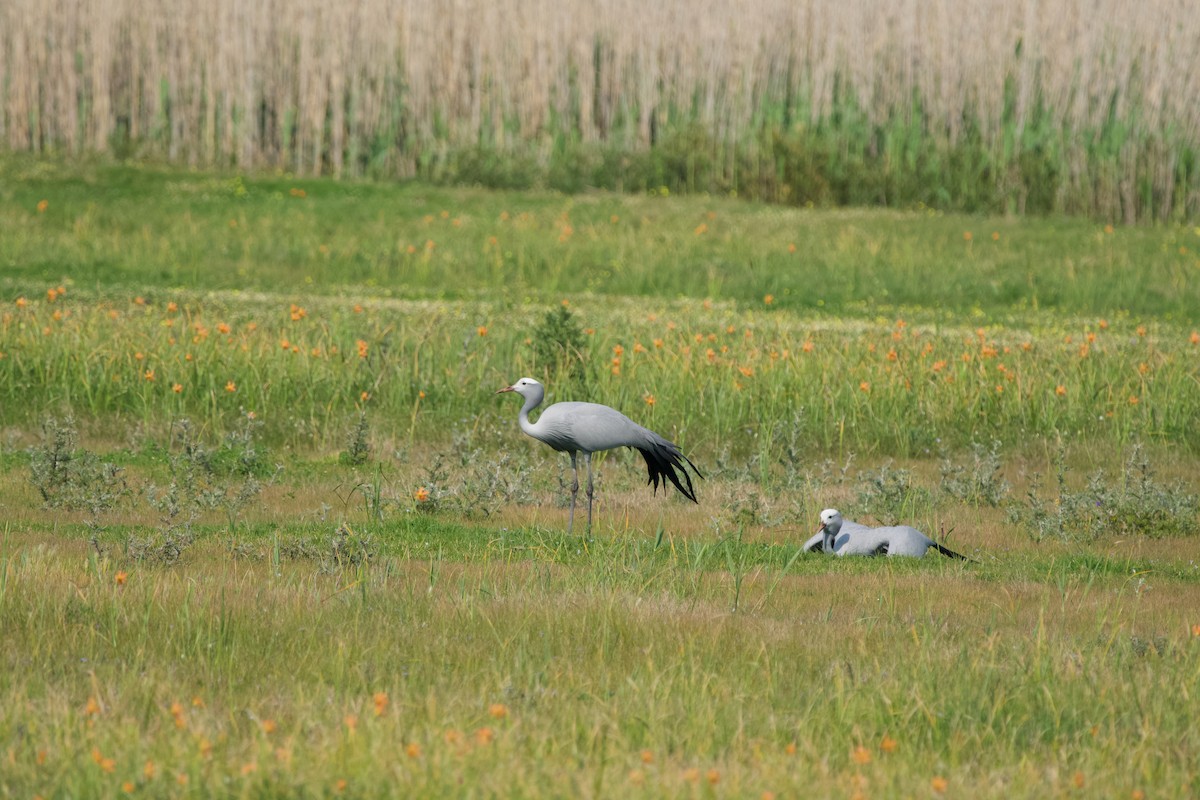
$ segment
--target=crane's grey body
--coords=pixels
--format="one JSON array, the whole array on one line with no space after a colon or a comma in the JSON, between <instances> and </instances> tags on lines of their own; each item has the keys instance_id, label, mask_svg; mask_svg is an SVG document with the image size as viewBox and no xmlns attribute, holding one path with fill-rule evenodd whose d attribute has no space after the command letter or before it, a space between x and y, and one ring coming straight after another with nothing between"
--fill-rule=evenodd
<instances>
[{"instance_id":1,"label":"crane's grey body","mask_svg":"<svg viewBox=\"0 0 1200 800\"><path fill-rule=\"evenodd\" d=\"M853 555L868 556L877 555L923 557L931 547L946 556L969 560L964 556L943 546L911 526L870 527L848 520L843 520L837 509L827 509L821 513L821 529L804 544L803 550L807 552L825 552L843 556Z\"/></svg>"},{"instance_id":2,"label":"crane's grey body","mask_svg":"<svg viewBox=\"0 0 1200 800\"><path fill-rule=\"evenodd\" d=\"M573 529L573 519L579 485L577 456L583 454L588 476L588 531L591 529L594 492L591 456L595 452L626 446L637 449L646 460L650 482L656 493L660 481L665 485L668 480L688 499L697 502L691 480L685 464L702 477L696 468L673 443L656 433L636 423L614 409L600 404L584 402L559 402L545 408L534 423L529 420L529 413L540 405L544 397L544 387L533 378L523 378L499 392L515 392L523 396L524 402L519 415L521 431L558 451L570 454L574 473L568 530ZM682 483L676 471L682 474Z\"/></svg>"},{"instance_id":3,"label":"crane's grey body","mask_svg":"<svg viewBox=\"0 0 1200 800\"><path fill-rule=\"evenodd\" d=\"M614 409L600 404L584 402L559 402L544 408L536 422L530 422L524 409L519 421L524 432L561 452L574 452L592 453L624 446L643 447L661 438Z\"/></svg>"}]
</instances>

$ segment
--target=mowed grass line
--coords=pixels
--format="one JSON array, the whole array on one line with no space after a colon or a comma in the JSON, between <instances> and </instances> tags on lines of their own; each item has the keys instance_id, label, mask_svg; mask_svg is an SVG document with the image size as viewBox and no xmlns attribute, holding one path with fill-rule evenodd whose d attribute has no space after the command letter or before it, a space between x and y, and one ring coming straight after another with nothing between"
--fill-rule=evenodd
<instances>
[{"instance_id":1,"label":"mowed grass line","mask_svg":"<svg viewBox=\"0 0 1200 800\"><path fill-rule=\"evenodd\" d=\"M278 293L303 304L315 293L426 298L556 302L568 294L692 299L758 304L771 293L775 309L809 308L832 314L912 307L997 322L1003 314L1039 309L1111 317L1124 310L1140 319L1194 319L1200 300L1200 229L1179 225L1115 228L1083 220L944 214L923 208L906 211L789 209L717 197L672 197L449 189L414 183L360 182L235 175L93 163L39 161L6 156L0 162L0 234L7 291L37 296L66 279L81 289L102 289L156 299L159 291L179 289L248 289Z\"/></svg>"},{"instance_id":2,"label":"mowed grass line","mask_svg":"<svg viewBox=\"0 0 1200 800\"><path fill-rule=\"evenodd\" d=\"M467 792L476 796L561 796L618 792L660 796L699 791L724 797L793 792L925 794L940 776L959 794L1032 797L1074 791L1078 782L1100 796L1126 796L1139 787L1178 797L1196 789L1184 741L1192 721L1180 695L1196 691L1197 641L1188 627L1200 590L1190 582L1138 593L1122 577L988 586L960 567L943 571L936 585L888 562L840 562L838 574L790 576L765 605L766 579L749 583L743 612L729 613L723 577L682 572L651 593L615 569L605 581L583 566L488 563L447 565L432 581L427 563L384 559L365 569L322 574L307 566L227 559L211 547L181 569L138 568L117 579L120 563L88 556L87 545L9 531L3 553L4 686L9 763L0 780L8 793L114 795L124 783L160 795L288 794L370 796Z\"/></svg>"}]
</instances>

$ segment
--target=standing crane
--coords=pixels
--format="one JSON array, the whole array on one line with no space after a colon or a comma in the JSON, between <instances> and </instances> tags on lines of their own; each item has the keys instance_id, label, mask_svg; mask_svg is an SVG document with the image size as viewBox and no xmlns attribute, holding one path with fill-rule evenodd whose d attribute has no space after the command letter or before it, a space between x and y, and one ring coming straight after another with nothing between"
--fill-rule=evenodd
<instances>
[{"instance_id":1,"label":"standing crane","mask_svg":"<svg viewBox=\"0 0 1200 800\"><path fill-rule=\"evenodd\" d=\"M536 422L530 422L528 414L543 402L545 387L536 379L525 377L496 393L515 392L525 399L519 415L520 428L528 435L545 443L557 451L569 453L574 474L571 492L568 532L572 530L576 501L579 488L578 454L582 453L587 470L588 532L591 531L594 490L591 457L593 453L625 446L637 449L645 459L648 471L648 484L652 485L656 494L660 482L665 486L668 479L689 501L698 502L686 466L690 466L699 478L703 477L695 466L674 444L660 435L634 422L613 408L600 404L584 402L558 402L544 409Z\"/></svg>"}]
</instances>

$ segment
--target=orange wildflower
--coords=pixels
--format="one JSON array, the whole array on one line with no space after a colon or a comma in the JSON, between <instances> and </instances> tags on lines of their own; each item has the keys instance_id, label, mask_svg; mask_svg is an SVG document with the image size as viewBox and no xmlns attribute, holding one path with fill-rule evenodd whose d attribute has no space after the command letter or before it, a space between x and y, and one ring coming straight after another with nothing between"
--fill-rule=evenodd
<instances>
[{"instance_id":1,"label":"orange wildflower","mask_svg":"<svg viewBox=\"0 0 1200 800\"><path fill-rule=\"evenodd\" d=\"M766 294L763 299L764 304L769 305L773 304L775 297L771 294Z\"/></svg>"},{"instance_id":2,"label":"orange wildflower","mask_svg":"<svg viewBox=\"0 0 1200 800\"><path fill-rule=\"evenodd\" d=\"M236 383L230 379L225 386L225 390L230 393L236 392L237 388Z\"/></svg>"},{"instance_id":3,"label":"orange wildflower","mask_svg":"<svg viewBox=\"0 0 1200 800\"><path fill-rule=\"evenodd\" d=\"M476 730L474 735L477 743L481 745L489 745L494 739L494 733L492 729L488 727L483 727Z\"/></svg>"},{"instance_id":4,"label":"orange wildflower","mask_svg":"<svg viewBox=\"0 0 1200 800\"><path fill-rule=\"evenodd\" d=\"M814 344L811 340L807 340L803 343L802 348L803 352L808 353L812 352L814 348Z\"/></svg>"},{"instance_id":5,"label":"orange wildflower","mask_svg":"<svg viewBox=\"0 0 1200 800\"><path fill-rule=\"evenodd\" d=\"M1080 771L1076 771L1072 777L1072 781L1075 788L1080 789L1084 788L1086 781L1085 775Z\"/></svg>"},{"instance_id":6,"label":"orange wildflower","mask_svg":"<svg viewBox=\"0 0 1200 800\"><path fill-rule=\"evenodd\" d=\"M477 329L477 334L479 337L483 337L487 336L488 332L488 327L480 325Z\"/></svg>"},{"instance_id":7,"label":"orange wildflower","mask_svg":"<svg viewBox=\"0 0 1200 800\"><path fill-rule=\"evenodd\" d=\"M508 716L509 710L507 706L496 702L489 707L489 714L494 718L500 719Z\"/></svg>"},{"instance_id":8,"label":"orange wildflower","mask_svg":"<svg viewBox=\"0 0 1200 800\"><path fill-rule=\"evenodd\" d=\"M155 372L152 368L145 371L144 376L145 380L149 382L155 382Z\"/></svg>"},{"instance_id":9,"label":"orange wildflower","mask_svg":"<svg viewBox=\"0 0 1200 800\"><path fill-rule=\"evenodd\" d=\"M720 773L717 769L713 768L707 771L706 778L709 784L716 785L720 780Z\"/></svg>"},{"instance_id":10,"label":"orange wildflower","mask_svg":"<svg viewBox=\"0 0 1200 800\"><path fill-rule=\"evenodd\" d=\"M99 714L101 710L101 707L96 697L89 697L85 707L85 714L89 716L94 716Z\"/></svg>"},{"instance_id":11,"label":"orange wildflower","mask_svg":"<svg viewBox=\"0 0 1200 800\"><path fill-rule=\"evenodd\" d=\"M860 765L864 765L871 762L872 758L869 750L861 746L857 746L852 752L852 758L855 763Z\"/></svg>"},{"instance_id":12,"label":"orange wildflower","mask_svg":"<svg viewBox=\"0 0 1200 800\"><path fill-rule=\"evenodd\" d=\"M881 741L880 747L883 752L887 753L891 753L896 751L898 747L897 741L886 734Z\"/></svg>"},{"instance_id":13,"label":"orange wildflower","mask_svg":"<svg viewBox=\"0 0 1200 800\"><path fill-rule=\"evenodd\" d=\"M708 227L706 223L702 223L693 230L696 236L702 235L708 231Z\"/></svg>"},{"instance_id":14,"label":"orange wildflower","mask_svg":"<svg viewBox=\"0 0 1200 800\"><path fill-rule=\"evenodd\" d=\"M23 296L21 296L16 299L15 304L18 308L25 308L28 304L28 300Z\"/></svg>"},{"instance_id":15,"label":"orange wildflower","mask_svg":"<svg viewBox=\"0 0 1200 800\"><path fill-rule=\"evenodd\" d=\"M37 203L36 208L38 213L43 213L47 210L49 205L48 200L42 199Z\"/></svg>"},{"instance_id":16,"label":"orange wildflower","mask_svg":"<svg viewBox=\"0 0 1200 800\"><path fill-rule=\"evenodd\" d=\"M411 743L406 746L405 751L410 758L419 758L421 755L421 746L417 743Z\"/></svg>"},{"instance_id":17,"label":"orange wildflower","mask_svg":"<svg viewBox=\"0 0 1200 800\"><path fill-rule=\"evenodd\" d=\"M1066 393L1066 387L1062 384L1056 386L1055 391L1056 396L1064 396Z\"/></svg>"},{"instance_id":18,"label":"orange wildflower","mask_svg":"<svg viewBox=\"0 0 1200 800\"><path fill-rule=\"evenodd\" d=\"M178 394L182 393L183 388L182 384L178 383L174 383L172 386L172 392Z\"/></svg>"},{"instance_id":19,"label":"orange wildflower","mask_svg":"<svg viewBox=\"0 0 1200 800\"><path fill-rule=\"evenodd\" d=\"M869 393L870 391L870 382L864 381L860 383L859 387L861 391Z\"/></svg>"},{"instance_id":20,"label":"orange wildflower","mask_svg":"<svg viewBox=\"0 0 1200 800\"><path fill-rule=\"evenodd\" d=\"M963 240L967 242L971 242L973 238L973 234L969 231L964 231L963 236Z\"/></svg>"},{"instance_id":21,"label":"orange wildflower","mask_svg":"<svg viewBox=\"0 0 1200 800\"><path fill-rule=\"evenodd\" d=\"M656 401L654 395L650 394L645 394L644 399L645 403L649 406L654 406Z\"/></svg>"},{"instance_id":22,"label":"orange wildflower","mask_svg":"<svg viewBox=\"0 0 1200 800\"><path fill-rule=\"evenodd\" d=\"M120 586L122 586L126 584L128 577L127 572L123 571L118 571L115 576L115 583Z\"/></svg>"},{"instance_id":23,"label":"orange wildflower","mask_svg":"<svg viewBox=\"0 0 1200 800\"><path fill-rule=\"evenodd\" d=\"M386 692L376 692L373 697L374 707L376 716L380 716L384 714L389 703L389 699Z\"/></svg>"},{"instance_id":24,"label":"orange wildflower","mask_svg":"<svg viewBox=\"0 0 1200 800\"><path fill-rule=\"evenodd\" d=\"M1200 331L1193 331L1190 336L1189 340L1192 345L1200 345Z\"/></svg>"},{"instance_id":25,"label":"orange wildflower","mask_svg":"<svg viewBox=\"0 0 1200 800\"><path fill-rule=\"evenodd\" d=\"M1134 406L1132 405L1137 405L1140 401L1139 397L1135 395L1131 395L1128 400L1129 405Z\"/></svg>"},{"instance_id":26,"label":"orange wildflower","mask_svg":"<svg viewBox=\"0 0 1200 800\"><path fill-rule=\"evenodd\" d=\"M640 758L643 764L648 764L653 763L654 759L653 753L648 749L643 749L640 754Z\"/></svg>"},{"instance_id":27,"label":"orange wildflower","mask_svg":"<svg viewBox=\"0 0 1200 800\"><path fill-rule=\"evenodd\" d=\"M417 502L421 503L425 502L429 499L430 495L429 491L424 487L419 487L414 496Z\"/></svg>"},{"instance_id":28,"label":"orange wildflower","mask_svg":"<svg viewBox=\"0 0 1200 800\"><path fill-rule=\"evenodd\" d=\"M364 340L360 339L355 342L359 359L365 359L368 355L368 343Z\"/></svg>"},{"instance_id":29,"label":"orange wildflower","mask_svg":"<svg viewBox=\"0 0 1200 800\"><path fill-rule=\"evenodd\" d=\"M939 793L944 793L948 787L948 781L944 778L940 776L935 776L931 781L931 787L934 792Z\"/></svg>"}]
</instances>

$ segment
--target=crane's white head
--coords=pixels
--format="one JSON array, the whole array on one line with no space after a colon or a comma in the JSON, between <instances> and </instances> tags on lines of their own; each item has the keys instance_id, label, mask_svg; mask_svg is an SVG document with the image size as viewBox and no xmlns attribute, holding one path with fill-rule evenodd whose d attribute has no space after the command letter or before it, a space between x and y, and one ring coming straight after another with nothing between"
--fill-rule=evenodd
<instances>
[{"instance_id":1,"label":"crane's white head","mask_svg":"<svg viewBox=\"0 0 1200 800\"><path fill-rule=\"evenodd\" d=\"M507 392L516 392L526 398L536 395L540 398L544 393L544 388L542 384L535 379L528 377L523 377L513 384L497 391L496 394Z\"/></svg>"},{"instance_id":2,"label":"crane's white head","mask_svg":"<svg viewBox=\"0 0 1200 800\"><path fill-rule=\"evenodd\" d=\"M841 514L837 509L830 508L822 511L820 515L821 524L817 532L828 530L835 534L840 530L843 520Z\"/></svg>"},{"instance_id":3,"label":"crane's white head","mask_svg":"<svg viewBox=\"0 0 1200 800\"><path fill-rule=\"evenodd\" d=\"M836 509L829 508L822 511L820 515L821 524L817 531L822 534L822 551L828 553L834 553L836 537L842 526L843 520L840 512Z\"/></svg>"}]
</instances>

